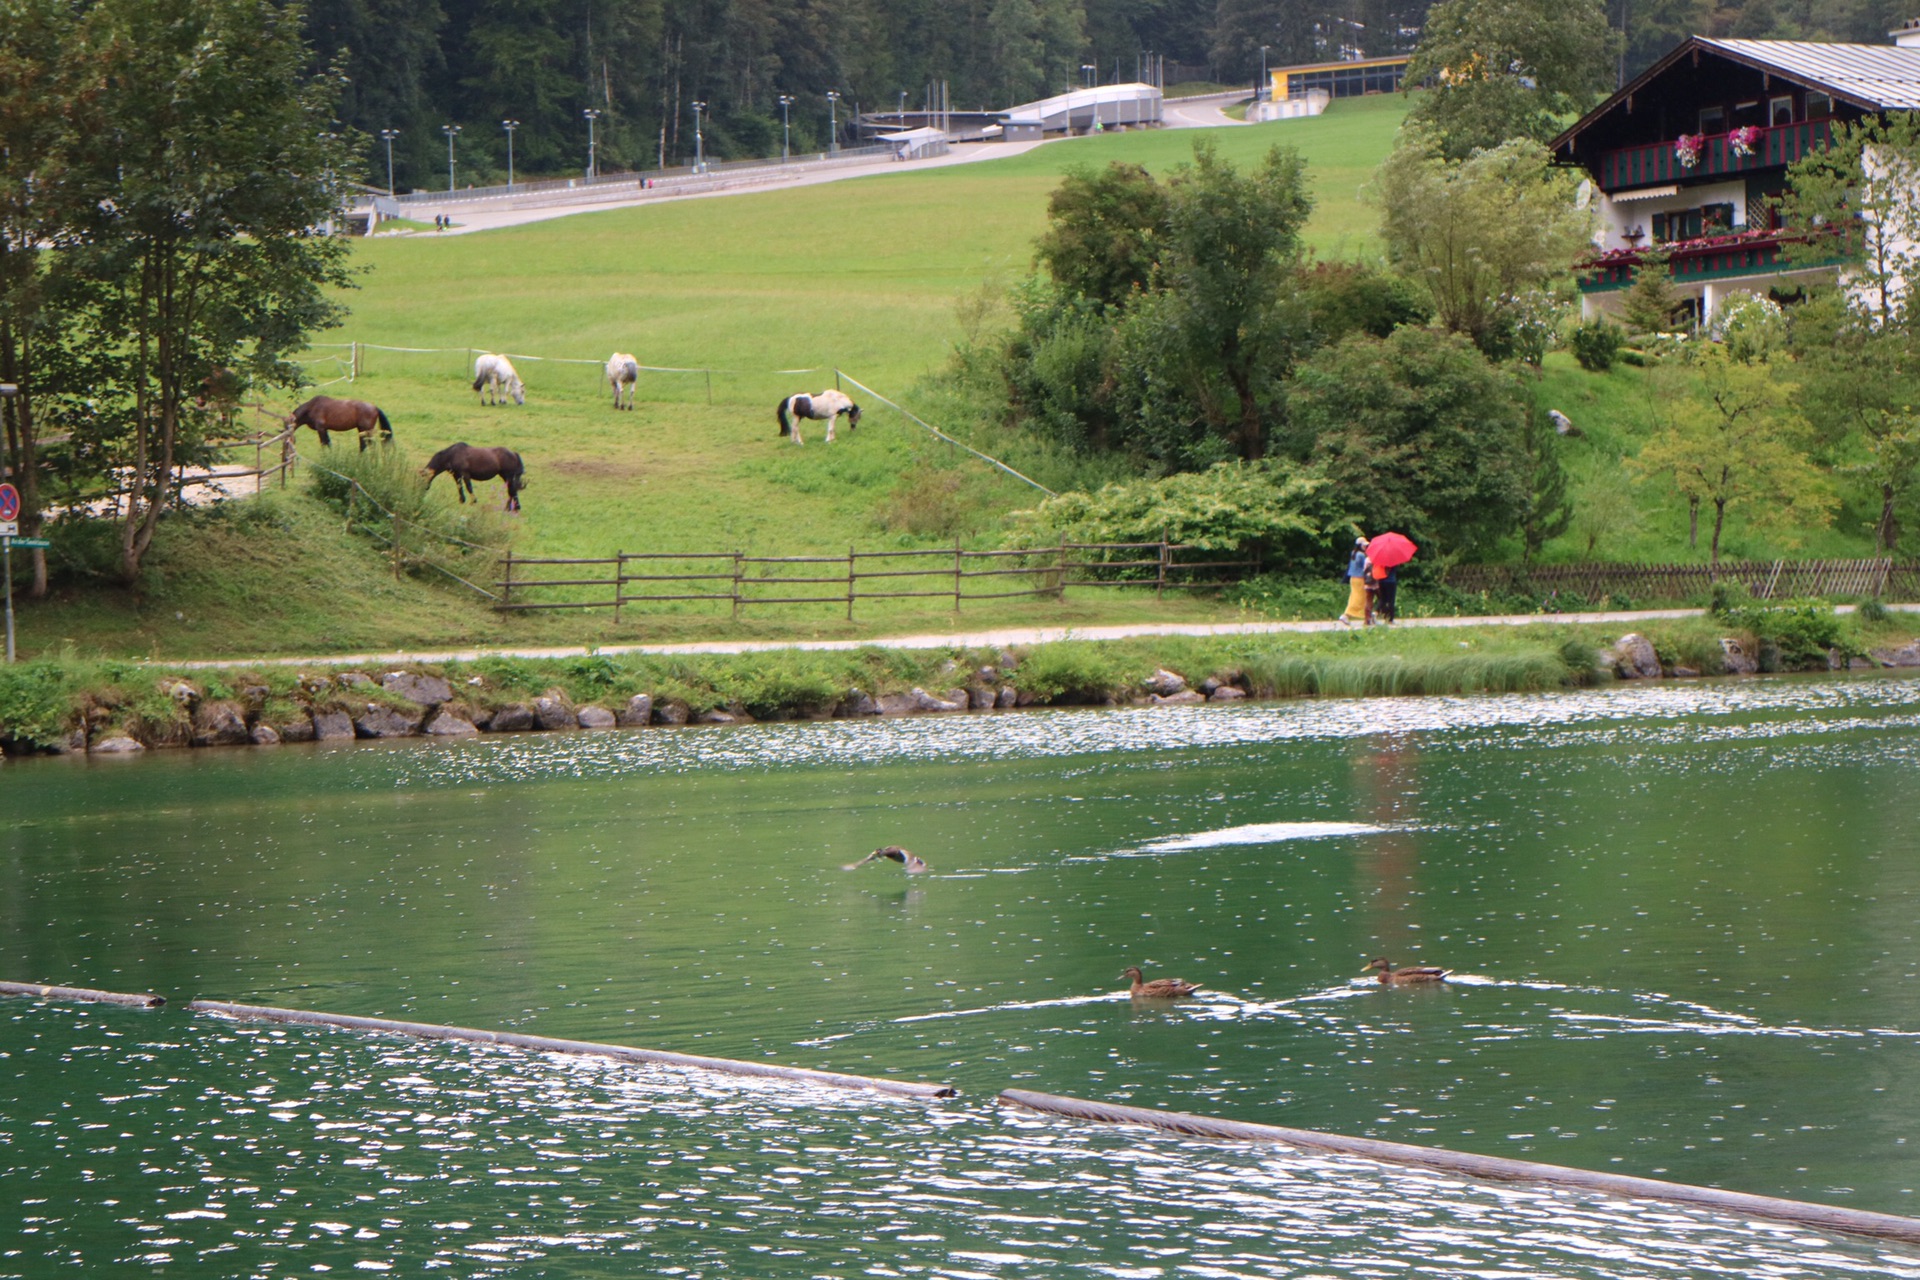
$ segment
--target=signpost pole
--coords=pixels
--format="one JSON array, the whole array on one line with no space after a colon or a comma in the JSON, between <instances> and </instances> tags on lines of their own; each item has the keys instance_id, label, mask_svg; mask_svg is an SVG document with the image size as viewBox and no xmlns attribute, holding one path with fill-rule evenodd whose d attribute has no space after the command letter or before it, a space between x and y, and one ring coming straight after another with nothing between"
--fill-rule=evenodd
<instances>
[{"instance_id":1,"label":"signpost pole","mask_svg":"<svg viewBox=\"0 0 1920 1280\"><path fill-rule=\"evenodd\" d=\"M10 557L12 538L0 538L0 576L5 582L5 662L10 665L15 662L15 627Z\"/></svg>"}]
</instances>

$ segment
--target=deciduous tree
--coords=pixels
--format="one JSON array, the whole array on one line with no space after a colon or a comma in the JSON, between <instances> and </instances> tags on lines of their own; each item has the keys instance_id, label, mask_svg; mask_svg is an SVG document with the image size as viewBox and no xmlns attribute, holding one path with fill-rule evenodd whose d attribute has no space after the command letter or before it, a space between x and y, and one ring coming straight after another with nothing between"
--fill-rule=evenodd
<instances>
[{"instance_id":1,"label":"deciduous tree","mask_svg":"<svg viewBox=\"0 0 1920 1280\"><path fill-rule=\"evenodd\" d=\"M1836 503L1827 479L1808 456L1809 428L1796 406L1799 387L1779 379L1771 365L1736 362L1715 346L1698 353L1660 399L1667 421L1629 464L1641 476L1665 478L1688 503L1712 510L1709 564L1717 565L1727 519L1737 512L1752 528L1782 531L1824 527Z\"/></svg>"},{"instance_id":2,"label":"deciduous tree","mask_svg":"<svg viewBox=\"0 0 1920 1280\"><path fill-rule=\"evenodd\" d=\"M73 178L87 215L76 223L70 254L76 271L93 282L86 318L120 362L116 382L103 389L123 405L126 430L116 458L130 491L121 529L121 574L135 582L160 518L173 502L172 473L203 429L185 409L194 387L215 366L244 366L257 375L291 385L299 375L289 356L342 311L327 290L348 283L345 246L327 227L339 211L349 152L331 128L335 80L305 77L299 10L262 0L100 0L86 12L73 45L99 76L90 90L102 107L97 143L81 152Z\"/></svg>"},{"instance_id":3,"label":"deciduous tree","mask_svg":"<svg viewBox=\"0 0 1920 1280\"><path fill-rule=\"evenodd\" d=\"M1430 292L1440 323L1491 351L1497 350L1512 300L1565 270L1587 244L1592 215L1575 207L1573 176L1551 166L1549 154L1537 143L1516 139L1462 160L1448 159L1435 133L1411 127L1378 173L1373 193L1382 210L1382 232L1392 263Z\"/></svg>"},{"instance_id":4,"label":"deciduous tree","mask_svg":"<svg viewBox=\"0 0 1920 1280\"><path fill-rule=\"evenodd\" d=\"M1443 0L1428 12L1419 44L1407 68L1408 84L1430 80L1434 86L1415 107L1409 118L1432 129L1448 159L1463 160L1475 150L1495 147L1514 137L1545 143L1558 132L1562 119L1586 109L1612 84L1616 43L1601 0Z\"/></svg>"}]
</instances>

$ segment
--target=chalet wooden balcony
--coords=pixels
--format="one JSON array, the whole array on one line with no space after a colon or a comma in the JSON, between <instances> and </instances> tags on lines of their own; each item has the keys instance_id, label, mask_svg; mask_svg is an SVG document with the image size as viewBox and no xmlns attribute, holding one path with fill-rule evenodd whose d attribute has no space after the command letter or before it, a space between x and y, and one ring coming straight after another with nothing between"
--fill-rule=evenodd
<instances>
[{"instance_id":1,"label":"chalet wooden balcony","mask_svg":"<svg viewBox=\"0 0 1920 1280\"><path fill-rule=\"evenodd\" d=\"M1604 152L1599 158L1598 185L1607 193L1634 188L1740 174L1788 165L1810 152L1824 149L1831 144L1833 120L1823 119L1761 129L1750 155L1736 154L1726 133L1706 137L1698 161L1692 166L1680 164L1674 139Z\"/></svg>"},{"instance_id":2,"label":"chalet wooden balcony","mask_svg":"<svg viewBox=\"0 0 1920 1280\"><path fill-rule=\"evenodd\" d=\"M1584 294L1624 289L1630 285L1635 272L1648 257L1660 253L1668 254L1668 272L1676 286L1830 265L1838 258L1787 261L1786 246L1805 241L1804 235L1776 229L1756 229L1652 246L1612 249L1576 264L1578 286Z\"/></svg>"}]
</instances>

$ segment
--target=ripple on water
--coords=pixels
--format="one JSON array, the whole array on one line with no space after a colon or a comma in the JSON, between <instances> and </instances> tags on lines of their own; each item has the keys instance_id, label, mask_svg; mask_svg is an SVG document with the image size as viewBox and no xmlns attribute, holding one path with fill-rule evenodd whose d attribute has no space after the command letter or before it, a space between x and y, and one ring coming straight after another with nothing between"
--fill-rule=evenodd
<instances>
[{"instance_id":1,"label":"ripple on water","mask_svg":"<svg viewBox=\"0 0 1920 1280\"><path fill-rule=\"evenodd\" d=\"M1062 1121L971 1099L931 1105L832 1090L465 1044L362 1038L321 1030L176 1019L165 1033L50 1005L29 1005L0 1021L0 1053L57 1053L96 1123L79 1121L55 1099L14 1097L0 1074L0 1140L11 1185L63 1191L34 1200L0 1249L0 1274L30 1275L43 1262L213 1265L225 1274L446 1269L463 1276L505 1276L548 1265L581 1274L644 1263L651 1273L720 1275L927 1274L1027 1277L1045 1268L1113 1276L1366 1277L1389 1274L1639 1277L1705 1274L1920 1277L1920 1255L1682 1208L1490 1184L1284 1148L1198 1142L1163 1133ZM141 1148L145 1178L108 1185L89 1178L90 1151L124 1142ZM131 1055L145 1061L147 1083L134 1093L84 1097L95 1068Z\"/></svg>"}]
</instances>

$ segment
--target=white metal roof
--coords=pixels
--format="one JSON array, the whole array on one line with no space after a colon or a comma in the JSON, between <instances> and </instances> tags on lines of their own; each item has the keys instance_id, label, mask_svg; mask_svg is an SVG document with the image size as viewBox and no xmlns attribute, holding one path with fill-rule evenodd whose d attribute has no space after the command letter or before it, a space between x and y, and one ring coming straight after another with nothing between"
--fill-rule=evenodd
<instances>
[{"instance_id":1,"label":"white metal roof","mask_svg":"<svg viewBox=\"0 0 1920 1280\"><path fill-rule=\"evenodd\" d=\"M1920 109L1920 48L1904 48L1887 45L1839 44L1793 41L1700 38L1701 47L1720 50L1742 61L1765 65L1789 76L1811 81L1884 109Z\"/></svg>"}]
</instances>

